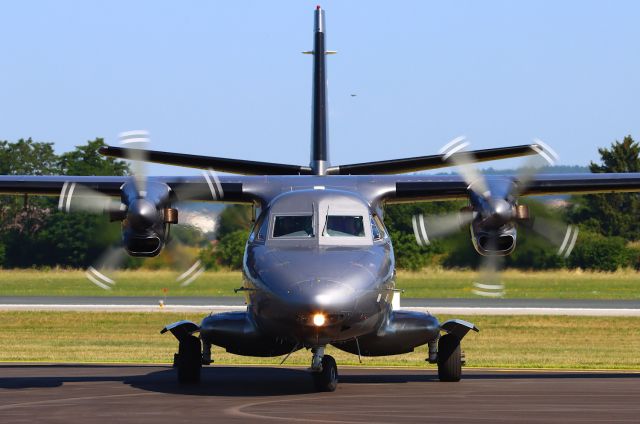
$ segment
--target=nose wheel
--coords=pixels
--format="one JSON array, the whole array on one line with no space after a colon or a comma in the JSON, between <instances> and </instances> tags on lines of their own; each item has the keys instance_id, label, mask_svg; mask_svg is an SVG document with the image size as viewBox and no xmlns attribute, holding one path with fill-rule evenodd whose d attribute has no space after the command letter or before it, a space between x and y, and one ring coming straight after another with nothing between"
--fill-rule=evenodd
<instances>
[{"instance_id":1,"label":"nose wheel","mask_svg":"<svg viewBox=\"0 0 640 424\"><path fill-rule=\"evenodd\" d=\"M335 359L329 355L324 355L324 346L312 348L313 358L312 356L311 370L315 386L318 391L327 392L332 392L336 390L338 382L338 372Z\"/></svg>"},{"instance_id":2,"label":"nose wheel","mask_svg":"<svg viewBox=\"0 0 640 424\"><path fill-rule=\"evenodd\" d=\"M336 390L338 382L338 374L337 365L334 358L329 355L325 355L321 360L322 367L320 371L313 371L314 385L318 391L327 392L332 392Z\"/></svg>"}]
</instances>

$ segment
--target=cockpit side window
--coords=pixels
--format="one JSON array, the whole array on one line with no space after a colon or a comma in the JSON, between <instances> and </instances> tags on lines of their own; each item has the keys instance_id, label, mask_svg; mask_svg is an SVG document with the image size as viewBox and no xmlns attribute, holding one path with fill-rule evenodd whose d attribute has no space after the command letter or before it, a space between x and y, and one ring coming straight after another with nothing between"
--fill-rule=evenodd
<instances>
[{"instance_id":1,"label":"cockpit side window","mask_svg":"<svg viewBox=\"0 0 640 424\"><path fill-rule=\"evenodd\" d=\"M383 239L381 238L383 238L379 229L372 215L371 219L372 233L374 241L378 241Z\"/></svg>"},{"instance_id":2,"label":"cockpit side window","mask_svg":"<svg viewBox=\"0 0 640 424\"><path fill-rule=\"evenodd\" d=\"M276 215L273 224L273 231L272 238L310 238L314 237L313 219L313 215L309 214L310 215Z\"/></svg>"},{"instance_id":3,"label":"cockpit side window","mask_svg":"<svg viewBox=\"0 0 640 424\"><path fill-rule=\"evenodd\" d=\"M385 226L377 215L372 215L371 219L372 231L374 240L376 241L384 239L387 236Z\"/></svg>"},{"instance_id":4,"label":"cockpit side window","mask_svg":"<svg viewBox=\"0 0 640 424\"><path fill-rule=\"evenodd\" d=\"M266 238L268 223L268 211L266 211L260 215L257 220L253 228L249 237L249 242L264 242Z\"/></svg>"}]
</instances>

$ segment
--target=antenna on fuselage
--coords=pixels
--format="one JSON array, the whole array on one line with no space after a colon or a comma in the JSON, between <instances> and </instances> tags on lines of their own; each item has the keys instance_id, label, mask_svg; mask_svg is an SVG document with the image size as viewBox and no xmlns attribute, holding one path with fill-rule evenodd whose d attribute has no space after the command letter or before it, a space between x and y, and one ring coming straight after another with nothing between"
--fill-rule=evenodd
<instances>
[{"instance_id":1,"label":"antenna on fuselage","mask_svg":"<svg viewBox=\"0 0 640 424\"><path fill-rule=\"evenodd\" d=\"M325 48L325 33L324 10L318 5L315 12L314 45L314 50L303 52L305 54L313 54L313 85L312 118L311 151L310 166L314 175L326 175L327 168L329 167L328 142L327 113L327 89L326 66L325 58L327 54L335 54L335 51L327 51Z\"/></svg>"}]
</instances>

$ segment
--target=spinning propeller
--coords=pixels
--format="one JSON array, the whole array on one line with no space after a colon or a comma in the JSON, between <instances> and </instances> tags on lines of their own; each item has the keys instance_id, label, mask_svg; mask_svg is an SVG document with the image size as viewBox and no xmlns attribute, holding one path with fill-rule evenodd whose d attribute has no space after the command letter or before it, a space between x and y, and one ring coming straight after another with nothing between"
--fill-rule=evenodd
<instances>
[{"instance_id":1,"label":"spinning propeller","mask_svg":"<svg viewBox=\"0 0 640 424\"><path fill-rule=\"evenodd\" d=\"M174 238L170 238L170 227L175 224L192 225L188 219L179 219L179 212L189 201L200 200L220 200L225 196L216 172L211 169L203 172L201 181L186 181L182 184L171 187L160 181L148 177L146 168L147 148L150 141L148 131L128 131L120 134L120 141L126 148L127 159L131 162L132 176L120 189L121 195L119 200L97 191L88 185L74 182L67 182L63 185L58 204L60 210L68 213L81 212L108 214L112 221L122 221L121 246L109 248L85 273L88 279L99 287L108 290L115 284L115 279L109 276L112 272L122 267L128 256L141 257L155 257L164 249L169 256L171 262L182 267L187 263L186 270L175 279L183 287L193 283L206 269L200 260L186 262L184 257L187 250Z\"/></svg>"},{"instance_id":2,"label":"spinning propeller","mask_svg":"<svg viewBox=\"0 0 640 424\"><path fill-rule=\"evenodd\" d=\"M411 218L416 242L421 246L429 245L431 240L451 234L469 224L474 248L484 257L480 267L479 281L474 283L474 293L481 296L502 297L505 293L499 274L504 262L504 256L511 254L516 247L517 227L521 226L532 230L543 237L558 249L557 254L566 258L570 255L578 237L578 228L545 218L530 216L528 207L518 203L518 199L526 190L541 167L555 164L559 157L550 147L537 138L531 148L536 151L536 155L531 156L515 177L499 177L487 178L478 171L476 161L472 154L464 150L469 144L464 137L459 137L446 144L440 151L444 160L456 166L458 172L468 186L469 194L469 205L458 212L436 216L415 215Z\"/></svg>"}]
</instances>

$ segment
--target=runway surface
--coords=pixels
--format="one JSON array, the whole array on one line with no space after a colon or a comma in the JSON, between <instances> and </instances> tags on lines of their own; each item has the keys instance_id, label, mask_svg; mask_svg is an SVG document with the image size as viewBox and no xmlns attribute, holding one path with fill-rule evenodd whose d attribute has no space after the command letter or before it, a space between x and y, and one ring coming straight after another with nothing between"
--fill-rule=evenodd
<instances>
[{"instance_id":1,"label":"runway surface","mask_svg":"<svg viewBox=\"0 0 640 424\"><path fill-rule=\"evenodd\" d=\"M180 386L175 381L175 371L167 366L125 366L0 364L0 423L34 422L110 422L171 423L207 421L219 423L230 422L394 423L435 422L564 422L638 422L640 418L640 373L616 372L465 370L463 381L456 383L439 383L434 369L393 369L341 368L339 388L335 393L315 393L308 372L299 368L234 367L208 367L203 370L203 382L197 386Z\"/></svg>"},{"instance_id":2,"label":"runway surface","mask_svg":"<svg viewBox=\"0 0 640 424\"><path fill-rule=\"evenodd\" d=\"M573 315L596 316L640 316L640 300L609 300L541 299L489 299L485 298L469 299L423 299L401 298L402 309L425 311L435 314L492 315ZM24 296L20 297L0 297L0 310L65 310L126 311L151 311L202 312L245 309L243 297L174 297L164 298L156 297L119 297L115 296L93 297L53 297L37 296L31 297ZM163 307L159 306L162 299Z\"/></svg>"}]
</instances>

